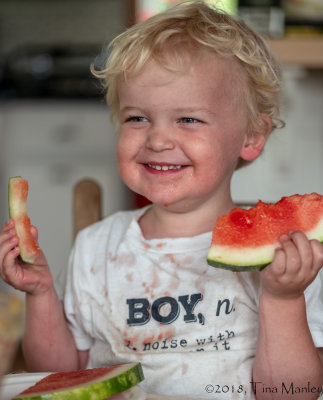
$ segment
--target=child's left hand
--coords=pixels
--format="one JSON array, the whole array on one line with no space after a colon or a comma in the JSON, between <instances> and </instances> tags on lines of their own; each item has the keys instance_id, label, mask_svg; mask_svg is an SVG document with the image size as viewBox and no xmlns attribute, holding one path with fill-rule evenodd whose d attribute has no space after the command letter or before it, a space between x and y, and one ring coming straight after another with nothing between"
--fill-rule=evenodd
<instances>
[{"instance_id":1,"label":"child's left hand","mask_svg":"<svg viewBox=\"0 0 323 400\"><path fill-rule=\"evenodd\" d=\"M276 249L274 258L272 263L261 272L262 289L262 293L276 298L287 299L298 297L302 295L306 289L316 277L323 264L323 244L316 240L308 240L304 233L300 232L290 232L289 235L283 235L280 239L281 247Z\"/></svg>"}]
</instances>

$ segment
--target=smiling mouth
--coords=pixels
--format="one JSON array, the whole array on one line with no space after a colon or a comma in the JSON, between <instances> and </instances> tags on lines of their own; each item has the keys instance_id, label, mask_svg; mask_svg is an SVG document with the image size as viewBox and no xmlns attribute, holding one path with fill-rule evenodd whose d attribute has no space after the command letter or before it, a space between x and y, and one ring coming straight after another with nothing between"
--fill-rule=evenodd
<instances>
[{"instance_id":1,"label":"smiling mouth","mask_svg":"<svg viewBox=\"0 0 323 400\"><path fill-rule=\"evenodd\" d=\"M160 171L177 170L178 170L184 167L183 165L165 165L151 164L149 163L145 165L149 166L147 167Z\"/></svg>"}]
</instances>

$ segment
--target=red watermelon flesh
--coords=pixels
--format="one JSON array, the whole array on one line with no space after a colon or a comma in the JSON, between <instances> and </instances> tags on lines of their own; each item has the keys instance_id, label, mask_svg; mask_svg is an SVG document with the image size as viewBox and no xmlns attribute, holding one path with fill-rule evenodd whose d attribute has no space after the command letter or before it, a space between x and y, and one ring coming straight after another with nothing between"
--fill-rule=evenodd
<instances>
[{"instance_id":1,"label":"red watermelon flesh","mask_svg":"<svg viewBox=\"0 0 323 400\"><path fill-rule=\"evenodd\" d=\"M323 196L316 193L301 195L295 195L283 198L275 204L259 201L256 206L249 209L235 208L225 215L218 218L213 231L212 242L207 259L208 263L212 266L233 270L254 270L261 269L272 261L275 248L280 247L279 239L283 234L287 234L291 231L303 231L309 239L317 239L323 242Z\"/></svg>"},{"instance_id":2,"label":"red watermelon flesh","mask_svg":"<svg viewBox=\"0 0 323 400\"><path fill-rule=\"evenodd\" d=\"M102 400L118 394L133 387L143 380L144 378L140 362L128 364L117 365L104 368L98 368L74 371L53 373L47 376L15 397L13 400L72 400L76 399L89 400Z\"/></svg>"}]
</instances>

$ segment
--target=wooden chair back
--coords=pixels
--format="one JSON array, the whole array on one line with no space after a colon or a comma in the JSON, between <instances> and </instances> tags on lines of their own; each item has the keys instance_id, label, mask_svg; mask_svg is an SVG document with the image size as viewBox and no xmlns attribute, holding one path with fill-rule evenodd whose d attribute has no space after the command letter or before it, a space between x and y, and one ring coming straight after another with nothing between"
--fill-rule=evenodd
<instances>
[{"instance_id":1,"label":"wooden chair back","mask_svg":"<svg viewBox=\"0 0 323 400\"><path fill-rule=\"evenodd\" d=\"M80 230L84 228L89 225L98 221L102 218L102 190L99 184L95 180L86 178L81 180L75 184L73 192L73 232L74 238Z\"/></svg>"}]
</instances>

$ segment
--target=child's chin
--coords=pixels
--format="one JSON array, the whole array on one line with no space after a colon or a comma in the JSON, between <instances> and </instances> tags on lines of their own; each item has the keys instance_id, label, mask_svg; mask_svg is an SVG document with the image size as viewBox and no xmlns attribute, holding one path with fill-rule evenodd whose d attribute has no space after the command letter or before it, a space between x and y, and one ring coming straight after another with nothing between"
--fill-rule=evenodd
<instances>
[{"instance_id":1,"label":"child's chin","mask_svg":"<svg viewBox=\"0 0 323 400\"><path fill-rule=\"evenodd\" d=\"M171 199L173 200L167 199L162 200L164 201L153 202L153 204L158 205L158 206L169 210L170 211L178 212L182 212L185 210L186 206L186 202L185 201L177 200Z\"/></svg>"},{"instance_id":2,"label":"child's chin","mask_svg":"<svg viewBox=\"0 0 323 400\"><path fill-rule=\"evenodd\" d=\"M176 196L174 192L174 194L168 192L166 193L153 193L149 192L151 193L144 193L141 195L148 200L148 202L161 207L173 207L177 208L178 207L182 207L186 200L182 199L180 196Z\"/></svg>"},{"instance_id":3,"label":"child's chin","mask_svg":"<svg viewBox=\"0 0 323 400\"><path fill-rule=\"evenodd\" d=\"M170 199L154 199L152 198L148 200L153 204L160 207L169 207L173 205L174 203L175 202L168 200Z\"/></svg>"}]
</instances>

